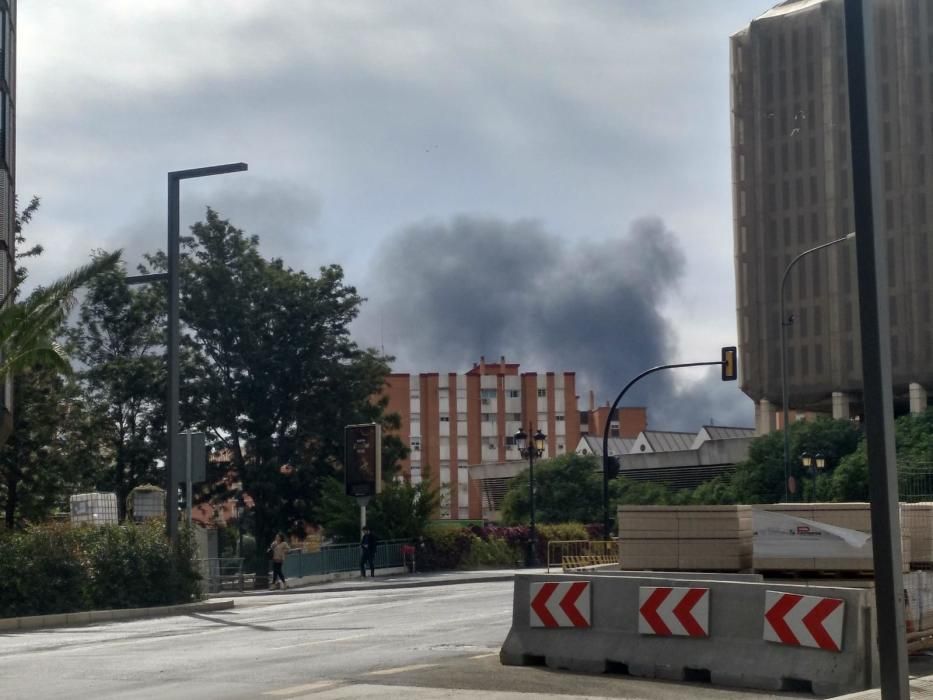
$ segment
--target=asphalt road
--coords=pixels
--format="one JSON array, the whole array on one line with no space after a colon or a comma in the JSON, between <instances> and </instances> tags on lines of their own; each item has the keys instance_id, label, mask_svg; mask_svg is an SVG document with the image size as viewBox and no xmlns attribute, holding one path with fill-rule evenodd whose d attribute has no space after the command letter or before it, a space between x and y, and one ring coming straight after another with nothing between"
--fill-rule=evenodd
<instances>
[{"instance_id":1,"label":"asphalt road","mask_svg":"<svg viewBox=\"0 0 933 700\"><path fill-rule=\"evenodd\" d=\"M239 598L233 611L0 635L0 696L6 700L54 698L170 699L175 698L224 699L269 698L329 700L359 698L489 698L493 700L527 700L531 698L628 698L644 700L765 698L778 696L695 685L666 683L612 675L581 675L540 668L502 667L496 654L510 626L512 583L504 581L375 591L361 583L359 591L292 591Z\"/></svg>"}]
</instances>

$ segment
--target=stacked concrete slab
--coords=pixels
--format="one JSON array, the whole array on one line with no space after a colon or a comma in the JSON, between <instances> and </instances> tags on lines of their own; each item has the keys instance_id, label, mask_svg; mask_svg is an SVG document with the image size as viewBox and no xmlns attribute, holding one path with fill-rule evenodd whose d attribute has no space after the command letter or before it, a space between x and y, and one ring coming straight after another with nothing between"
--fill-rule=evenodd
<instances>
[{"instance_id":1,"label":"stacked concrete slab","mask_svg":"<svg viewBox=\"0 0 933 700\"><path fill-rule=\"evenodd\" d=\"M855 502L851 503L819 503L771 504L755 505L756 509L811 521L821 524L871 534L871 522L870 503ZM863 552L849 556L809 556L804 545L799 549L787 552L786 556L761 556L756 553L754 560L755 570L829 571L868 572L875 570L870 545L863 548ZM911 531L904 526L905 518L902 508L901 544L903 569L908 570L912 558Z\"/></svg>"},{"instance_id":2,"label":"stacked concrete slab","mask_svg":"<svg viewBox=\"0 0 933 700\"><path fill-rule=\"evenodd\" d=\"M749 506L621 506L618 511L620 568L627 570L690 570L737 571L751 569L753 561L753 536L752 511Z\"/></svg>"},{"instance_id":3,"label":"stacked concrete slab","mask_svg":"<svg viewBox=\"0 0 933 700\"><path fill-rule=\"evenodd\" d=\"M933 629L933 571L912 571L904 575L904 585L907 607L906 621L908 626L908 631L925 630Z\"/></svg>"},{"instance_id":4,"label":"stacked concrete slab","mask_svg":"<svg viewBox=\"0 0 933 700\"><path fill-rule=\"evenodd\" d=\"M906 531L910 539L910 568L925 569L933 568L933 502L922 502L920 503L906 503L901 505L901 517L902 529Z\"/></svg>"}]
</instances>

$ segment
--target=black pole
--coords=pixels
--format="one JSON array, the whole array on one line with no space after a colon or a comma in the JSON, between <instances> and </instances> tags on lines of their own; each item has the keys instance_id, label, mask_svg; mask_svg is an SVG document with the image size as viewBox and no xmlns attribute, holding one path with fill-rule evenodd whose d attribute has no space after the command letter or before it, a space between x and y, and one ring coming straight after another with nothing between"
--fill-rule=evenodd
<instances>
[{"instance_id":1,"label":"black pole","mask_svg":"<svg viewBox=\"0 0 933 700\"><path fill-rule=\"evenodd\" d=\"M604 537L607 541L610 537L609 498L609 465L608 442L612 414L627 391L637 382L644 377L658 371L668 369L716 365L722 365L723 361L711 361L709 362L681 363L657 366L643 372L630 381L621 391L611 406L607 415L603 433L602 455L603 463L603 513Z\"/></svg>"},{"instance_id":2,"label":"black pole","mask_svg":"<svg viewBox=\"0 0 933 700\"><path fill-rule=\"evenodd\" d=\"M877 98L870 100L868 91L880 87L875 75L873 20L874 2L846 0L844 5L847 58L854 218L857 235L857 280L860 318L865 428L871 509L872 542L874 565L881 692L883 700L907 700L910 694L904 613L905 603L903 585L894 427L886 245L887 236L875 237L873 170L881 165L873 126L878 124Z\"/></svg>"},{"instance_id":3,"label":"black pole","mask_svg":"<svg viewBox=\"0 0 933 700\"><path fill-rule=\"evenodd\" d=\"M534 438L531 432L531 424L529 424L528 452L529 464L529 489L530 511L530 548L529 565L534 568L537 564L536 549L536 530L535 507L534 472L534 459L536 452L536 447L534 443Z\"/></svg>"},{"instance_id":4,"label":"black pole","mask_svg":"<svg viewBox=\"0 0 933 700\"><path fill-rule=\"evenodd\" d=\"M174 454L174 441L179 428L179 349L180 327L179 299L180 277L180 206L180 180L244 171L248 169L247 164L241 162L201 168L169 172L167 176L168 191L167 204L167 252L168 302L167 365L168 379L166 417L166 478L167 482L166 515L167 534L174 546L178 539L176 469Z\"/></svg>"},{"instance_id":5,"label":"black pole","mask_svg":"<svg viewBox=\"0 0 933 700\"><path fill-rule=\"evenodd\" d=\"M167 234L167 251L168 296L167 319L168 326L167 349L167 370L168 376L167 391L166 432L167 445L166 450L166 516L167 534L173 545L177 543L178 535L177 513L178 509L174 447L175 438L179 425L179 289L180 229L179 194L179 178L171 171L168 175Z\"/></svg>"},{"instance_id":6,"label":"black pole","mask_svg":"<svg viewBox=\"0 0 933 700\"><path fill-rule=\"evenodd\" d=\"M784 485L784 502L788 502L788 489L790 473L789 450L789 415L788 382L786 366L787 350L786 329L792 322L786 317L785 304L785 290L788 276L795 264L807 255L854 238L854 232L831 241L813 247L798 254L786 267L782 277L780 289L780 310L781 332L780 336L781 362L782 412Z\"/></svg>"}]
</instances>

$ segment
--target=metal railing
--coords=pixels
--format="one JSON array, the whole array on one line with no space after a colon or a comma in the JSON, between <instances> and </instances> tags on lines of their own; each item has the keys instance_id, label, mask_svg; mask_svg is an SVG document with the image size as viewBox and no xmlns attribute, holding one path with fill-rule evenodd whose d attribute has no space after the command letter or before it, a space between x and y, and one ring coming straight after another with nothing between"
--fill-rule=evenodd
<instances>
[{"instance_id":1,"label":"metal railing","mask_svg":"<svg viewBox=\"0 0 933 700\"><path fill-rule=\"evenodd\" d=\"M286 579L340 572L358 571L360 564L360 544L342 544L340 545L325 545L317 552L306 552L298 549L290 551L286 557L283 568ZM402 548L411 542L407 540L392 540L378 543L374 562L375 568L403 567L403 557Z\"/></svg>"},{"instance_id":2,"label":"metal railing","mask_svg":"<svg viewBox=\"0 0 933 700\"><path fill-rule=\"evenodd\" d=\"M547 568L549 573L551 566L559 566L565 571L572 571L597 566L620 565L618 543L613 540L606 541L586 540L575 540L573 541L551 541L548 543Z\"/></svg>"},{"instance_id":3,"label":"metal railing","mask_svg":"<svg viewBox=\"0 0 933 700\"><path fill-rule=\"evenodd\" d=\"M243 591L245 587L245 576L242 558L209 558L198 560L204 592L215 593L232 590Z\"/></svg>"}]
</instances>

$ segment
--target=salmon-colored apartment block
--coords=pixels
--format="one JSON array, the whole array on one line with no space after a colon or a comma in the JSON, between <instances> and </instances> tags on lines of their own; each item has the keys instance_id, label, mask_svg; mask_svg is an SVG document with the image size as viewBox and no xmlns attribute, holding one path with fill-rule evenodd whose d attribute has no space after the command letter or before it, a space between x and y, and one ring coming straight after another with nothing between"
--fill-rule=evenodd
<instances>
[{"instance_id":1,"label":"salmon-colored apartment block","mask_svg":"<svg viewBox=\"0 0 933 700\"><path fill-rule=\"evenodd\" d=\"M544 458L575 451L581 435L574 372L553 373L519 372L519 364L506 362L504 356L498 363L487 363L483 358L465 373L390 374L384 391L389 400L387 410L401 416L400 438L411 448L411 456L401 464L403 477L413 483L429 477L441 494L440 518L480 519L482 515L478 484L470 484L468 465L498 463L522 459L514 443L514 435L520 427L535 432L540 429L548 436Z\"/></svg>"}]
</instances>

